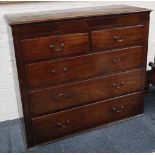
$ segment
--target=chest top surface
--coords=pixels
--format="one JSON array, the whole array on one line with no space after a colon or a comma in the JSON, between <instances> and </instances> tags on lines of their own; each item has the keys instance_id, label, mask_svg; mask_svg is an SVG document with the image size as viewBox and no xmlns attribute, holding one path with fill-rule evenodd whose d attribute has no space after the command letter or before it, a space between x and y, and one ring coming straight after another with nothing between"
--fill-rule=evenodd
<instances>
[{"instance_id":1,"label":"chest top surface","mask_svg":"<svg viewBox=\"0 0 155 155\"><path fill-rule=\"evenodd\" d=\"M72 9L58 10L46 11L42 12L28 13L8 14L7 13L6 18L9 24L12 25L17 25L31 23L35 23L51 21L56 20L66 19L79 18L84 18L94 16L92 17L99 16L117 15L122 14L128 14L144 12L150 12L151 10L149 9L136 7L125 5L108 5L110 6L105 6L89 7Z\"/></svg>"}]
</instances>

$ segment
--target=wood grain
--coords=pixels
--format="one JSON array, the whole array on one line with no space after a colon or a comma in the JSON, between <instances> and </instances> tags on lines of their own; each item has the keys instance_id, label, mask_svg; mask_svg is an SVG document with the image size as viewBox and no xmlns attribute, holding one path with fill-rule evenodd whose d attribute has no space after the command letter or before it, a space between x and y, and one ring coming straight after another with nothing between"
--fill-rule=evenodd
<instances>
[{"instance_id":1,"label":"wood grain","mask_svg":"<svg viewBox=\"0 0 155 155\"><path fill-rule=\"evenodd\" d=\"M102 100L113 97L119 96L125 94L131 93L137 91L143 90L144 84L141 78L144 75L143 70L136 70L134 71L126 72L109 76L97 78L79 82L69 84L52 88L45 89L31 93L30 94L30 101L32 116L34 117L39 115L43 115L75 107L87 104L94 102L98 100Z\"/></svg>"},{"instance_id":2,"label":"wood grain","mask_svg":"<svg viewBox=\"0 0 155 155\"><path fill-rule=\"evenodd\" d=\"M27 83L29 88L44 87L48 86L49 85L60 84L66 82L70 82L80 80L91 77L91 76L104 75L115 72L128 70L134 68L140 68L144 66L144 62L143 58L145 54L143 47L132 47L134 48L130 48L112 51L106 52L99 52L99 53L82 56L60 60L52 61L40 62L42 63L29 64L25 66L26 77Z\"/></svg>"},{"instance_id":3,"label":"wood grain","mask_svg":"<svg viewBox=\"0 0 155 155\"><path fill-rule=\"evenodd\" d=\"M86 33L77 33L79 34L75 34L61 35L57 36L43 37L39 38L22 40L22 48L24 60L27 61L39 59L48 58L53 58L63 56L68 56L72 54L72 55L83 54L87 53L88 49L88 34ZM63 47L60 46L63 45Z\"/></svg>"},{"instance_id":4,"label":"wood grain","mask_svg":"<svg viewBox=\"0 0 155 155\"><path fill-rule=\"evenodd\" d=\"M145 83L149 25L149 15L151 10L147 9L121 5L116 6L84 8L80 9L46 12L31 14L8 15L6 16L11 27L15 49L16 62L18 71L18 76L21 95L26 133L27 145L28 148L61 137L104 124L132 116L138 115L143 112L144 87ZM126 94L123 98L119 96Z\"/></svg>"},{"instance_id":5,"label":"wood grain","mask_svg":"<svg viewBox=\"0 0 155 155\"><path fill-rule=\"evenodd\" d=\"M117 120L128 117L136 115L142 113L143 109L143 103L142 94L140 93L137 93L129 95L115 99L111 99L106 101L102 101L91 105L86 105L86 106L73 109L46 116L41 118L33 119L34 143L35 144L36 144L44 142L60 137L73 133L90 128L103 124Z\"/></svg>"},{"instance_id":6,"label":"wood grain","mask_svg":"<svg viewBox=\"0 0 155 155\"><path fill-rule=\"evenodd\" d=\"M112 29L107 30L95 31L92 32L92 42L93 50L100 50L104 49L115 48L132 45L140 44L144 43L145 29L146 28L142 25L138 25L138 26L125 27Z\"/></svg>"}]
</instances>

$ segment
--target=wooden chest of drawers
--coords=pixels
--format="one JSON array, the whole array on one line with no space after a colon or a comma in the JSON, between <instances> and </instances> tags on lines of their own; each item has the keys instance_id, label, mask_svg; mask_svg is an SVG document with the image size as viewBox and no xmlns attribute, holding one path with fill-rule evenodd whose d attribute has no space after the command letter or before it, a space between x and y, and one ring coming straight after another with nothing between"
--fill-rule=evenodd
<instances>
[{"instance_id":1,"label":"wooden chest of drawers","mask_svg":"<svg viewBox=\"0 0 155 155\"><path fill-rule=\"evenodd\" d=\"M28 148L42 143L87 129L141 114L143 111L143 100L148 42L149 20L150 10L141 8L119 5L120 6L98 7L70 10L66 10L59 12L52 12L36 14L32 14L6 15L8 21L12 28L13 39L14 43L21 95L25 124Z\"/></svg>"}]
</instances>

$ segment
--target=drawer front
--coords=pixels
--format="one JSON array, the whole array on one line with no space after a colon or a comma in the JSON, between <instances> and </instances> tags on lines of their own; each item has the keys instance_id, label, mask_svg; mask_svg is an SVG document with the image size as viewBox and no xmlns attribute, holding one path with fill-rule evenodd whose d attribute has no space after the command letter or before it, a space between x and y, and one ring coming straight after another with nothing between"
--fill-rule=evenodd
<instances>
[{"instance_id":1,"label":"drawer front","mask_svg":"<svg viewBox=\"0 0 155 155\"><path fill-rule=\"evenodd\" d=\"M125 16L125 14L121 16L120 14L119 17L115 16L107 17L103 16L99 17L94 17L90 19L88 19L88 23L89 27L98 27L102 28L101 27L105 28L111 26L117 26L124 25L122 26L126 25L124 26L135 25L139 25L145 23L145 22L148 17L149 16L144 13L140 13L142 14L129 14L131 15L127 14Z\"/></svg>"},{"instance_id":2,"label":"drawer front","mask_svg":"<svg viewBox=\"0 0 155 155\"><path fill-rule=\"evenodd\" d=\"M101 50L114 48L119 47L135 45L143 43L145 38L145 30L146 28L142 25L138 26L133 26L129 27L117 28L113 29L105 30L96 31L92 32L92 42L93 50Z\"/></svg>"},{"instance_id":3,"label":"drawer front","mask_svg":"<svg viewBox=\"0 0 155 155\"><path fill-rule=\"evenodd\" d=\"M28 87L32 88L36 87L45 86L51 84L51 85L71 81L79 80L83 78L87 78L93 76L100 75L104 75L113 72L119 71L123 71L128 69L144 67L143 66L145 63L144 56L145 58L145 52L143 48L144 47L136 47L134 48L124 49L116 51L106 52L99 53L82 56L60 60L54 61L50 61L39 63L30 64L26 66L26 76Z\"/></svg>"},{"instance_id":4,"label":"drawer front","mask_svg":"<svg viewBox=\"0 0 155 155\"><path fill-rule=\"evenodd\" d=\"M38 38L34 39L27 39L22 41L22 45L23 59L26 61L40 59L49 58L53 58L61 56L73 55L85 53L88 51L88 34L86 33L78 33L76 34L72 34L55 36Z\"/></svg>"},{"instance_id":5,"label":"drawer front","mask_svg":"<svg viewBox=\"0 0 155 155\"><path fill-rule=\"evenodd\" d=\"M142 113L143 109L143 94L141 93L136 93L129 95L120 97L105 101L100 102L85 106L57 113L50 115L45 116L38 118L32 120L33 128L34 139L34 143L39 143L43 142L57 138L83 130L93 127L97 126L110 122L122 119L128 117L136 115Z\"/></svg>"},{"instance_id":6,"label":"drawer front","mask_svg":"<svg viewBox=\"0 0 155 155\"><path fill-rule=\"evenodd\" d=\"M82 105L91 103L92 102L100 100L118 96L136 91L143 89L144 78L144 71L142 70L133 70L135 71L126 72L108 76L104 77L101 77L84 81L72 83L67 85L46 89L38 91L31 92L29 95L31 110L32 116L34 117L66 109L71 108Z\"/></svg>"}]
</instances>

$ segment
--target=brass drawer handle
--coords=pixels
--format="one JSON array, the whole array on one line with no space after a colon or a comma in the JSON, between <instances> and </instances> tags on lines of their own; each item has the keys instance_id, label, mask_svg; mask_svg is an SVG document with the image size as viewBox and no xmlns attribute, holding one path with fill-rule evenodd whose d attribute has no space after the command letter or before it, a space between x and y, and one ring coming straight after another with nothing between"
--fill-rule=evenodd
<instances>
[{"instance_id":1,"label":"brass drawer handle","mask_svg":"<svg viewBox=\"0 0 155 155\"><path fill-rule=\"evenodd\" d=\"M51 74L56 74L56 70L54 69L52 69L51 72Z\"/></svg>"},{"instance_id":2,"label":"brass drawer handle","mask_svg":"<svg viewBox=\"0 0 155 155\"><path fill-rule=\"evenodd\" d=\"M64 72L68 72L68 68L64 67L63 70Z\"/></svg>"},{"instance_id":3,"label":"brass drawer handle","mask_svg":"<svg viewBox=\"0 0 155 155\"><path fill-rule=\"evenodd\" d=\"M68 120L64 123L62 123L58 122L57 125L58 127L65 128L69 125L70 125L70 120Z\"/></svg>"},{"instance_id":4,"label":"brass drawer handle","mask_svg":"<svg viewBox=\"0 0 155 155\"><path fill-rule=\"evenodd\" d=\"M125 84L124 83L122 80L120 83L114 83L113 82L112 87L114 87L118 89Z\"/></svg>"},{"instance_id":5,"label":"brass drawer handle","mask_svg":"<svg viewBox=\"0 0 155 155\"><path fill-rule=\"evenodd\" d=\"M114 64L119 62L119 58L113 58L112 61Z\"/></svg>"},{"instance_id":6,"label":"brass drawer handle","mask_svg":"<svg viewBox=\"0 0 155 155\"><path fill-rule=\"evenodd\" d=\"M114 36L112 37L114 41L121 42L125 40L126 38L126 36Z\"/></svg>"},{"instance_id":7,"label":"brass drawer handle","mask_svg":"<svg viewBox=\"0 0 155 155\"><path fill-rule=\"evenodd\" d=\"M120 113L124 108L125 107L121 105L120 108L113 107L112 110L117 113Z\"/></svg>"},{"instance_id":8,"label":"brass drawer handle","mask_svg":"<svg viewBox=\"0 0 155 155\"><path fill-rule=\"evenodd\" d=\"M60 97L63 97L67 99L69 96L67 93L63 93L65 94L61 93L59 94L54 96L54 100L58 101Z\"/></svg>"},{"instance_id":9,"label":"brass drawer handle","mask_svg":"<svg viewBox=\"0 0 155 155\"><path fill-rule=\"evenodd\" d=\"M54 69L53 69L49 72L52 74L56 74L56 70ZM68 68L64 67L63 70L63 72L68 72Z\"/></svg>"},{"instance_id":10,"label":"brass drawer handle","mask_svg":"<svg viewBox=\"0 0 155 155\"><path fill-rule=\"evenodd\" d=\"M63 50L65 45L66 44L62 43L61 42L60 47L61 48L55 49L55 46L52 44L48 45L50 46L48 47L52 49L56 52Z\"/></svg>"}]
</instances>

